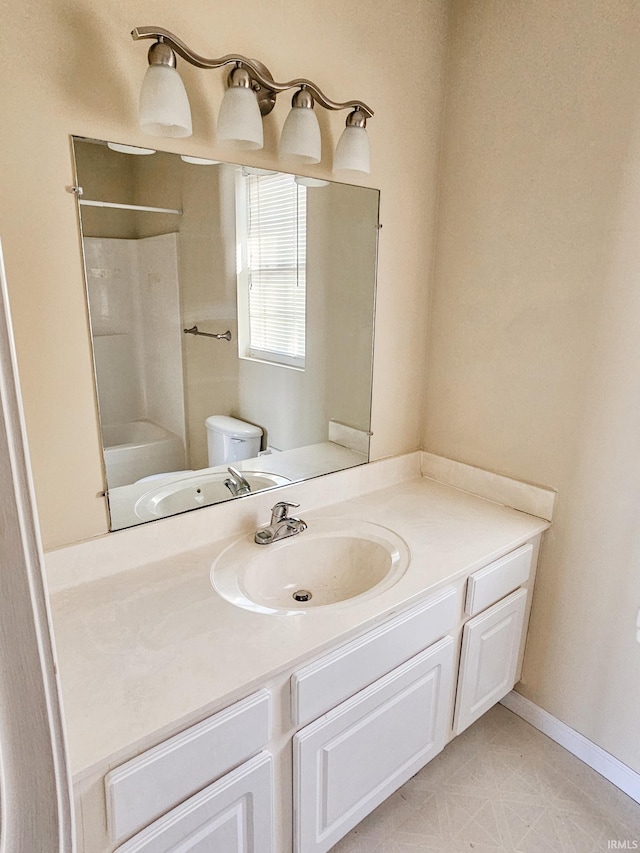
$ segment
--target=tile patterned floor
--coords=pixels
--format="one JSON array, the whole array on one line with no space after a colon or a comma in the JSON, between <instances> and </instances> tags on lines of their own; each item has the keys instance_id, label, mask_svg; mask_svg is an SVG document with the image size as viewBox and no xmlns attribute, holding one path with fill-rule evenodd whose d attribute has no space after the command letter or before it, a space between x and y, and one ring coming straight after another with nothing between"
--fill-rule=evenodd
<instances>
[{"instance_id":1,"label":"tile patterned floor","mask_svg":"<svg viewBox=\"0 0 640 853\"><path fill-rule=\"evenodd\" d=\"M640 806L589 767L499 704L446 747L444 751L332 848L333 853L418 853L432 851L443 853L591 853L623 848L640 850Z\"/></svg>"}]
</instances>

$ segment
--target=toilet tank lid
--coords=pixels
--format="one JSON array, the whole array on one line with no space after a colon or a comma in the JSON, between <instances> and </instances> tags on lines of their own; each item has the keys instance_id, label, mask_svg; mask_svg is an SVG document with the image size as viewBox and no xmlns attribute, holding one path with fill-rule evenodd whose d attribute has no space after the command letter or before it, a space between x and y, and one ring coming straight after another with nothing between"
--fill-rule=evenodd
<instances>
[{"instance_id":1,"label":"toilet tank lid","mask_svg":"<svg viewBox=\"0 0 640 853\"><path fill-rule=\"evenodd\" d=\"M214 415L207 418L205 423L207 428L236 438L256 438L262 436L262 429L252 424L247 423L234 417L219 415Z\"/></svg>"}]
</instances>

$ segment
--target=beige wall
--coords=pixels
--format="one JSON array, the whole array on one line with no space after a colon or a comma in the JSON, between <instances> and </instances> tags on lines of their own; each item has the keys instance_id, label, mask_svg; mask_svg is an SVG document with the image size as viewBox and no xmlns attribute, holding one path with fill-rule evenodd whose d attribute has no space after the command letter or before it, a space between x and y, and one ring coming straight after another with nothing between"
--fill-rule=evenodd
<instances>
[{"instance_id":1,"label":"beige wall","mask_svg":"<svg viewBox=\"0 0 640 853\"><path fill-rule=\"evenodd\" d=\"M159 151L153 156L134 156L111 150L104 143L76 138L73 144L77 180L83 191L82 200L102 201L179 209L183 207L182 193L183 189L182 173L175 165L175 157ZM109 237L135 239L181 231L182 217L171 214L162 214L118 209L100 208L84 205L81 209L82 229L84 237Z\"/></svg>"},{"instance_id":2,"label":"beige wall","mask_svg":"<svg viewBox=\"0 0 640 853\"><path fill-rule=\"evenodd\" d=\"M380 247L376 371L374 387L374 453L377 457L414 449L419 445L420 405L424 375L427 271L430 263L445 27L445 1L383 0L373 5L367 0L308 0L304 3L287 0L270 6L268 17L257 0L218 4L195 0L106 4L91 0L14 0L5 11L0 37L7 86L2 86L2 149L0 235L3 241L40 519L45 546L50 547L100 534L108 529L104 501L96 495L103 489L85 303L74 198L64 190L72 181L69 133L148 146L152 140L137 129L136 112L139 87L146 65L147 43L133 43L128 32L136 25L158 24L176 32L197 51L211 56L236 51L263 59L280 80L304 75L319 82L334 99L362 98L377 112L369 126L373 150L373 170L366 184L381 188L383 232ZM165 140L162 147L216 158L213 118L223 91L223 75L181 65L194 110L194 137L184 142ZM266 123L266 148L246 160L257 165L275 165L276 136L289 108L286 95ZM334 145L342 128L344 116L319 112L326 144ZM398 97L407 83L405 56L412 55L411 72L420 81L419 97ZM329 157L314 173L328 175Z\"/></svg>"},{"instance_id":3,"label":"beige wall","mask_svg":"<svg viewBox=\"0 0 640 853\"><path fill-rule=\"evenodd\" d=\"M81 140L76 140L73 147L78 183L83 188L83 199L90 200L110 201L131 204L135 202L134 194L135 166L138 158L119 156L104 146ZM84 237L132 238L136 237L136 220L140 215L132 211L84 206L82 210L82 227Z\"/></svg>"},{"instance_id":4,"label":"beige wall","mask_svg":"<svg viewBox=\"0 0 640 853\"><path fill-rule=\"evenodd\" d=\"M229 414L236 407L238 395L237 324L235 253L235 178L233 169L225 166L201 166L183 163L184 213L180 236L180 275L182 302L182 317L186 328L197 324L200 331L212 333L232 332L231 342L189 335L183 335L185 394L187 410L189 469L208 468L206 418L215 414Z\"/></svg>"},{"instance_id":5,"label":"beige wall","mask_svg":"<svg viewBox=\"0 0 640 853\"><path fill-rule=\"evenodd\" d=\"M544 546L522 692L640 771L637 711L640 704L640 646L635 643L635 613L640 602L637 510L640 494L638 351L640 304L638 244L640 184L640 46L635 3L591 0L519 2L467 0L455 3L448 82L448 114L443 148L437 286L434 297L423 440L428 450L559 488L558 519ZM367 184L383 190L373 417L375 457L410 450L418 446L433 225L445 26L445 1L287 0L269 7L268 21L256 0L214 5L200 0L100 4L95 0L13 0L0 29L4 67L0 232L3 242L44 545L51 547L107 531L95 405L74 198L64 190L72 181L69 133L150 145L136 126L136 100L147 48L127 35L132 26L157 23L175 31L202 54L238 51L263 58L280 80L303 74L319 81L333 98L361 97L377 110L370 126L375 165ZM184 67L195 115L194 138L162 146L215 158L214 109L222 94L222 76ZM274 166L275 139L288 109L284 97L267 123L267 148L246 161ZM342 119L320 113L326 141L336 142ZM415 78L416 92L400 97ZM314 172L328 175L327 163Z\"/></svg>"},{"instance_id":6,"label":"beige wall","mask_svg":"<svg viewBox=\"0 0 640 853\"><path fill-rule=\"evenodd\" d=\"M425 449L520 478L556 487L559 492L556 521L544 544L521 689L525 695L639 771L640 646L635 641L635 617L639 606L640 406L640 35L637 4L613 0L537 0L531 3L465 0L454 5L441 179L437 269L432 315L424 428Z\"/></svg>"},{"instance_id":7,"label":"beige wall","mask_svg":"<svg viewBox=\"0 0 640 853\"><path fill-rule=\"evenodd\" d=\"M327 382L324 392L326 417L363 431L369 430L371 399L370 379L371 373L371 327L375 306L370 282L375 281L375 245L378 222L378 198L371 194L363 201L361 190L351 187L333 188L340 198L339 216L328 195L318 194L318 216L322 218L324 237L327 246L324 276L324 302L325 326L321 343L321 350Z\"/></svg>"}]
</instances>

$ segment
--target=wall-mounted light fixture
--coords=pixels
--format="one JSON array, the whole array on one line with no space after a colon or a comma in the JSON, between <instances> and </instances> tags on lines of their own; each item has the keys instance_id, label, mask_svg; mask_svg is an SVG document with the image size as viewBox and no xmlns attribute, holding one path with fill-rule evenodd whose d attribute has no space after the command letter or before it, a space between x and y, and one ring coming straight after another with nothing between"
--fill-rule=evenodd
<instances>
[{"instance_id":1,"label":"wall-mounted light fixture","mask_svg":"<svg viewBox=\"0 0 640 853\"><path fill-rule=\"evenodd\" d=\"M314 108L316 102L328 110L350 110L335 152L333 173L350 172L370 173L370 147L365 123L374 113L364 102L354 100L341 103L332 101L311 81L302 78L283 83L276 82L269 71L261 62L231 53L217 59L207 59L193 52L171 32L158 27L136 27L131 34L133 39L156 39L148 53L149 67L143 82L140 98L140 125L144 131L154 136L185 137L192 134L191 112L185 87L176 69L176 53L194 66L205 69L234 65L227 78L227 87L220 108L217 127L217 141L243 149L257 149L263 146L262 118L272 111L279 93L294 89L292 108L283 126L279 147L280 158L294 165L319 163L321 156L321 134Z\"/></svg>"}]
</instances>

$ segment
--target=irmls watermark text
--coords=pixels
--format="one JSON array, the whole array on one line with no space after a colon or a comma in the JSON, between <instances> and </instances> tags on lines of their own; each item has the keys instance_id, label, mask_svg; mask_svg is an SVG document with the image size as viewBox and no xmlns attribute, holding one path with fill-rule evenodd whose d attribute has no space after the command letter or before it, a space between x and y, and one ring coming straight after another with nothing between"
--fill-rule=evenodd
<instances>
[{"instance_id":1,"label":"irmls watermark text","mask_svg":"<svg viewBox=\"0 0 640 853\"><path fill-rule=\"evenodd\" d=\"M636 850L640 849L640 841L637 839L634 840L630 839L609 839L607 843L607 849L612 850Z\"/></svg>"}]
</instances>

